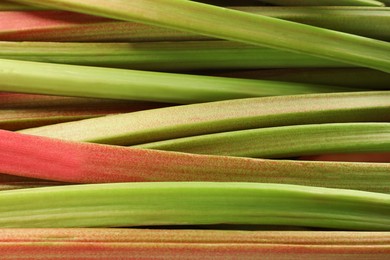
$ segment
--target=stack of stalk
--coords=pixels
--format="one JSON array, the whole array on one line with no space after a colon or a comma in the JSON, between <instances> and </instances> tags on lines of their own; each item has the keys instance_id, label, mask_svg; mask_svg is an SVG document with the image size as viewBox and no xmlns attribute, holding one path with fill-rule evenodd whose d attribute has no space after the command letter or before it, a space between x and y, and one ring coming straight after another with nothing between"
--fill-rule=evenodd
<instances>
[{"instance_id":1,"label":"stack of stalk","mask_svg":"<svg viewBox=\"0 0 390 260\"><path fill-rule=\"evenodd\" d=\"M388 0L250 0L246 1L128 0L45 0L9 0L0 2L0 253L2 259L96 259L140 259L144 258L187 259L267 258L272 259L322 259L350 257L354 259L385 259L390 253L390 10Z\"/></svg>"}]
</instances>

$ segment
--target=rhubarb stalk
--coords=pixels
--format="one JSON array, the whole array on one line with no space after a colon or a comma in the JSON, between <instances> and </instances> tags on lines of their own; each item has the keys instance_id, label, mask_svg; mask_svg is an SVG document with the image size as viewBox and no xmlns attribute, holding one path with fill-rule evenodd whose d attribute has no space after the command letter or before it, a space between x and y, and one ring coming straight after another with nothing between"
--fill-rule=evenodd
<instances>
[{"instance_id":1,"label":"rhubarb stalk","mask_svg":"<svg viewBox=\"0 0 390 260\"><path fill-rule=\"evenodd\" d=\"M302 185L363 190L390 193L390 164L346 163L310 162L294 161L279 161L232 157L199 155L104 145L64 141L15 133L6 131L0 131L0 172L21 176L75 183L130 182L149 182L156 181L160 182L175 181L205 181L224 182L228 181L297 184Z\"/></svg>"},{"instance_id":2,"label":"rhubarb stalk","mask_svg":"<svg viewBox=\"0 0 390 260\"><path fill-rule=\"evenodd\" d=\"M326 259L331 256L336 258L340 256L361 260L370 258L385 259L390 252L390 232L342 232L328 231L324 232L318 231L255 231L199 230L145 229L95 229L91 228L85 229L76 228L72 229L49 229L0 229L0 250L10 258L20 259L33 256L40 259L85 259L98 254L99 258L111 258L124 259L130 256L140 259L156 258L175 259L189 259L193 258L204 259L253 258L286 259L287 254L290 258L309 259Z\"/></svg>"},{"instance_id":3,"label":"rhubarb stalk","mask_svg":"<svg viewBox=\"0 0 390 260\"><path fill-rule=\"evenodd\" d=\"M306 25L259 15L250 14L240 11L184 0L157 0L129 1L123 0L105 1L87 0L82 2L74 0L48 0L44 2L35 0L18 0L15 2L51 7L122 20L135 21L158 26L186 31L224 39L251 44L276 48L304 53L339 61L390 72L390 44L385 42Z\"/></svg>"},{"instance_id":4,"label":"rhubarb stalk","mask_svg":"<svg viewBox=\"0 0 390 260\"><path fill-rule=\"evenodd\" d=\"M170 225L241 224L286 225L354 230L390 230L390 195L360 191L278 184L189 182L163 183L156 182L152 183L94 184L51 187L5 191L0 192L1 211L0 220L0 227L109 227L159 225Z\"/></svg>"},{"instance_id":5,"label":"rhubarb stalk","mask_svg":"<svg viewBox=\"0 0 390 260\"><path fill-rule=\"evenodd\" d=\"M76 141L92 142L125 145L132 145L183 137L222 132L267 127L306 124L346 122L390 122L390 92L386 91L372 92L340 93L290 96L246 99L225 101L157 109L84 120L44 127L27 129L20 132L24 133Z\"/></svg>"},{"instance_id":6,"label":"rhubarb stalk","mask_svg":"<svg viewBox=\"0 0 390 260\"><path fill-rule=\"evenodd\" d=\"M227 132L161 141L134 146L135 147L146 149L153 149L203 154L223 155L249 157L268 158L282 158L331 153L364 152L390 152L390 123L342 123L340 124L328 124L306 125L276 127Z\"/></svg>"}]
</instances>

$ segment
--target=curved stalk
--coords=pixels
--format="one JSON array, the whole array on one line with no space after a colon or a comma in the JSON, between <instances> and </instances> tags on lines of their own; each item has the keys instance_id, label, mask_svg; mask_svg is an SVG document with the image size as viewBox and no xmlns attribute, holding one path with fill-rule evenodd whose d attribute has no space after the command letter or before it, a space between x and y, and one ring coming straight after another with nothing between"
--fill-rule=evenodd
<instances>
[{"instance_id":1,"label":"curved stalk","mask_svg":"<svg viewBox=\"0 0 390 260\"><path fill-rule=\"evenodd\" d=\"M390 122L390 91L378 92L367 92L323 94L279 97L257 98L225 101L157 109L104 117L23 130L22 133L58 138L67 140L125 145L132 145L183 137L222 132L267 127L303 124L349 122Z\"/></svg>"}]
</instances>

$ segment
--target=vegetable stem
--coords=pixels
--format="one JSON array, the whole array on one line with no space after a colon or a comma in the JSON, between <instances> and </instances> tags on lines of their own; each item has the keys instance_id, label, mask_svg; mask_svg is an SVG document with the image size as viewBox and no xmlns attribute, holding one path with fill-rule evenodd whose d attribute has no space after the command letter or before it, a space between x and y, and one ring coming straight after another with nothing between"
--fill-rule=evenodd
<instances>
[{"instance_id":1,"label":"vegetable stem","mask_svg":"<svg viewBox=\"0 0 390 260\"><path fill-rule=\"evenodd\" d=\"M289 126L265 128L227 132L161 141L139 145L134 147L146 149L153 149L192 153L249 157L268 158L282 158L331 153L366 152L390 152L390 123L342 123L340 124L329 124L307 125Z\"/></svg>"},{"instance_id":2,"label":"vegetable stem","mask_svg":"<svg viewBox=\"0 0 390 260\"><path fill-rule=\"evenodd\" d=\"M315 27L264 16L245 13L241 11L231 10L225 8L184 0L141 0L129 2L125 0L104 1L88 0L82 2L74 0L48 0L44 2L35 0L19 0L15 2L47 6L122 20L143 22L148 24L186 31L229 40L299 52L330 59L390 72L390 47L389 43Z\"/></svg>"},{"instance_id":3,"label":"vegetable stem","mask_svg":"<svg viewBox=\"0 0 390 260\"><path fill-rule=\"evenodd\" d=\"M0 192L1 210L0 227L110 227L156 225L177 225L181 224L192 225L217 224L221 223L236 224L289 225L356 230L390 230L390 195L386 194L347 190L275 184L225 183L192 182L188 183L137 183L80 185L40 188L6 191Z\"/></svg>"}]
</instances>

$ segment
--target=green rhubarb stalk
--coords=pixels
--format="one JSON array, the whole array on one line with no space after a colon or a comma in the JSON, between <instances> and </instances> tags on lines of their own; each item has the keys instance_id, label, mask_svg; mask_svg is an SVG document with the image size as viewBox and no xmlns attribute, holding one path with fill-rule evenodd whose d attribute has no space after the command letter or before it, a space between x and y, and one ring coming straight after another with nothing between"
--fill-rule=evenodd
<instances>
[{"instance_id":1,"label":"green rhubarb stalk","mask_svg":"<svg viewBox=\"0 0 390 260\"><path fill-rule=\"evenodd\" d=\"M255 70L222 71L212 72L208 71L203 74L216 76L240 78L283 81L306 83L346 87L365 88L389 90L390 88L390 74L374 70L362 68L297 68L291 69Z\"/></svg>"},{"instance_id":2,"label":"green rhubarb stalk","mask_svg":"<svg viewBox=\"0 0 390 260\"><path fill-rule=\"evenodd\" d=\"M27 129L20 132L34 135L38 135L68 140L127 145L131 145L197 135L265 127L305 124L346 122L390 122L390 91L379 91L377 92L336 93L328 94L302 95L279 97L257 98L225 101L157 109L91 119L37 128Z\"/></svg>"},{"instance_id":3,"label":"green rhubarb stalk","mask_svg":"<svg viewBox=\"0 0 390 260\"><path fill-rule=\"evenodd\" d=\"M0 39L4 41L83 41L93 42L100 41L133 41L172 41L195 40L211 40L211 38L193 33L169 29L132 22L125 22L81 14L63 11L36 11L34 12L2 12L0 16ZM390 39L389 19L389 12L387 8L340 7L244 7L228 7L247 12L288 20L358 35L385 40ZM375 23L375 27L369 26Z\"/></svg>"},{"instance_id":4,"label":"green rhubarb stalk","mask_svg":"<svg viewBox=\"0 0 390 260\"><path fill-rule=\"evenodd\" d=\"M135 146L136 147L146 149L153 149L191 153L233 156L267 158L275 158L296 157L304 155L311 155L333 153L364 152L390 152L390 123L340 123L338 124L323 124L290 126L276 127L255 129L220 133L175 139L149 143Z\"/></svg>"},{"instance_id":5,"label":"green rhubarb stalk","mask_svg":"<svg viewBox=\"0 0 390 260\"><path fill-rule=\"evenodd\" d=\"M382 2L384 1L368 0L257 0L263 2L277 5L294 6L384 6Z\"/></svg>"},{"instance_id":6,"label":"green rhubarb stalk","mask_svg":"<svg viewBox=\"0 0 390 260\"><path fill-rule=\"evenodd\" d=\"M22 129L78 120L111 114L128 113L143 110L165 107L170 104L149 102L123 101L100 99L75 98L52 96L38 95L20 94L6 93L0 94L0 129L11 130L18 130Z\"/></svg>"},{"instance_id":7,"label":"green rhubarb stalk","mask_svg":"<svg viewBox=\"0 0 390 260\"><path fill-rule=\"evenodd\" d=\"M49 0L44 2L35 0L18 0L16 2L54 7L122 20L136 21L159 26L187 31L224 39L300 52L339 61L390 72L390 47L389 43L315 27L282 20L275 18L267 17L200 3L183 0L152 0L136 1L116 0L108 2L104 1L89 0L80 2L75 0Z\"/></svg>"},{"instance_id":8,"label":"green rhubarb stalk","mask_svg":"<svg viewBox=\"0 0 390 260\"><path fill-rule=\"evenodd\" d=\"M377 192L390 193L390 164L362 163L341 163L263 160L237 157L211 156L140 149L125 147L65 141L16 133L7 131L0 131L0 172L20 176L65 182L80 183L126 182L181 181L246 182L278 183L362 190Z\"/></svg>"},{"instance_id":9,"label":"green rhubarb stalk","mask_svg":"<svg viewBox=\"0 0 390 260\"><path fill-rule=\"evenodd\" d=\"M386 194L348 190L274 184L189 182L168 183L156 183L95 184L26 189L0 192L1 211L0 227L28 228L32 227L43 228L78 227L107 227L173 225L237 224L285 225L358 230L390 230L390 195Z\"/></svg>"},{"instance_id":10,"label":"green rhubarb stalk","mask_svg":"<svg viewBox=\"0 0 390 260\"><path fill-rule=\"evenodd\" d=\"M390 252L390 232L370 232L300 231L256 231L202 230L142 229L95 229L91 228L85 229L80 228L38 229L9 229L0 229L0 250L7 253L8 258L20 259L29 258L32 254L38 259L69 259L74 258L85 259L99 252L99 257L107 259L111 258L124 259L131 255L141 259L159 258L172 259L188 259L196 257L200 259L259 258L278 259L282 254L287 256L301 259L326 258L330 255L356 259L380 258L385 259Z\"/></svg>"},{"instance_id":11,"label":"green rhubarb stalk","mask_svg":"<svg viewBox=\"0 0 390 260\"><path fill-rule=\"evenodd\" d=\"M185 42L165 42L143 43L64 43L42 42L0 42L0 58L31 61L69 64L147 70L167 71L172 70L178 71L182 70L213 69L238 69L271 68L324 67L344 67L349 65L305 55L231 42L223 41L187 41Z\"/></svg>"},{"instance_id":12,"label":"green rhubarb stalk","mask_svg":"<svg viewBox=\"0 0 390 260\"><path fill-rule=\"evenodd\" d=\"M152 101L178 103L191 103L264 96L287 95L352 91L357 89L308 84L225 78L167 73L81 66L0 59L0 91L22 92L27 93L73 96L129 100Z\"/></svg>"}]
</instances>

